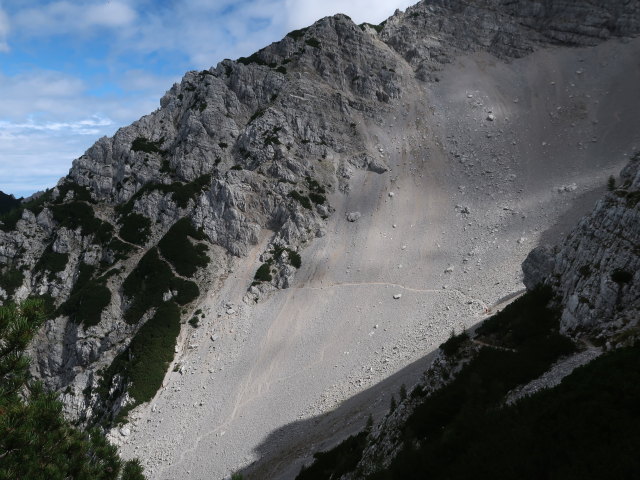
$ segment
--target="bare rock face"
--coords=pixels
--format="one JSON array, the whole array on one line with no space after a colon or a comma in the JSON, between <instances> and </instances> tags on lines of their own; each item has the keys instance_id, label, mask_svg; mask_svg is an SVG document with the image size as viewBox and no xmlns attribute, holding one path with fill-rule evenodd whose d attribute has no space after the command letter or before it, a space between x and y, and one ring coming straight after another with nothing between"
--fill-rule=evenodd
<instances>
[{"instance_id":1,"label":"bare rock face","mask_svg":"<svg viewBox=\"0 0 640 480\"><path fill-rule=\"evenodd\" d=\"M525 286L530 289L541 282L552 286L559 298L558 303L562 310L561 328L563 332L578 333L586 330L608 340L613 333L636 328L640 315L640 250L637 245L640 234L640 155L636 155L620 174L620 187L607 194L605 198L599 201L592 213L584 218L561 245L552 250L544 247L533 250L523 265Z\"/></svg>"}]
</instances>

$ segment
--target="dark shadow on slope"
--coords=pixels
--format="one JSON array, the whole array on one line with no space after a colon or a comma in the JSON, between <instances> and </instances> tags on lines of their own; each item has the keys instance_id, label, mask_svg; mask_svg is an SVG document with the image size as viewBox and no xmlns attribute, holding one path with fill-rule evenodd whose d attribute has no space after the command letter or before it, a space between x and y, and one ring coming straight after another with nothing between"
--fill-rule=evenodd
<instances>
[{"instance_id":1,"label":"dark shadow on slope","mask_svg":"<svg viewBox=\"0 0 640 480\"><path fill-rule=\"evenodd\" d=\"M575 227L583 217L593 211L594 206L598 200L602 199L606 191L606 186L603 180L603 185L579 195L572 203L571 207L563 214L559 218L553 225L542 233L539 243L539 245L555 245L560 243Z\"/></svg>"},{"instance_id":2,"label":"dark shadow on slope","mask_svg":"<svg viewBox=\"0 0 640 480\"><path fill-rule=\"evenodd\" d=\"M388 412L392 394L398 396L401 385L405 384L409 391L431 364L435 356L433 351L377 384L344 401L334 410L312 418L291 423L280 428L269 434L255 450L258 460L240 472L245 480L271 479L270 480L295 479L304 463L310 464L313 460L313 453L330 449L349 436L356 434L365 427L369 413L376 421L381 418Z\"/></svg>"}]
</instances>

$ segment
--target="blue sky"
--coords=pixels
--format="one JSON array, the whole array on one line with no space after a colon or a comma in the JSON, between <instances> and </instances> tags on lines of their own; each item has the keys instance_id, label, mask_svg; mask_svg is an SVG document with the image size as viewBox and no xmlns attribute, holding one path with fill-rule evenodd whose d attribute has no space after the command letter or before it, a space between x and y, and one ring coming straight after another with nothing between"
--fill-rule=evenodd
<instances>
[{"instance_id":1,"label":"blue sky","mask_svg":"<svg viewBox=\"0 0 640 480\"><path fill-rule=\"evenodd\" d=\"M18 196L25 196L53 185L68 172L73 159L78 157L102 135L111 135L119 128L158 108L160 97L189 70L208 68L223 59L245 56L282 37L290 30L308 25L321 17L341 12L349 15L357 22L378 23L391 15L396 8L404 9L418 0L80 0L0 0L0 190Z\"/></svg>"}]
</instances>

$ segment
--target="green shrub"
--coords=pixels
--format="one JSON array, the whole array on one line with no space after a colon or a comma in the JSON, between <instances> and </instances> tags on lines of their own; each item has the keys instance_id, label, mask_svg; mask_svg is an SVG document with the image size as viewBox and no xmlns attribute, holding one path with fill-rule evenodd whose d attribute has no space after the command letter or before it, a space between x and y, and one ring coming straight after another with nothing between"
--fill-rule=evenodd
<instances>
[{"instance_id":1,"label":"green shrub","mask_svg":"<svg viewBox=\"0 0 640 480\"><path fill-rule=\"evenodd\" d=\"M119 375L124 378L125 388L134 400L133 404L128 405L118 413L118 418L123 420L129 410L140 404L151 400L161 385L170 363L174 357L176 341L180 331L180 308L172 301L159 303L155 313L136 333L127 348L117 356L109 367L101 373L101 379L97 393L103 398L105 404L114 401L125 392L115 387L114 381ZM114 417L102 419L106 425L112 425Z\"/></svg>"},{"instance_id":2,"label":"green shrub","mask_svg":"<svg viewBox=\"0 0 640 480\"><path fill-rule=\"evenodd\" d=\"M0 287L5 290L5 291L10 299L13 296L15 292L22 284L24 280L24 276L22 272L14 268L8 267L4 272L0 273Z\"/></svg>"},{"instance_id":3,"label":"green shrub","mask_svg":"<svg viewBox=\"0 0 640 480\"><path fill-rule=\"evenodd\" d=\"M111 293L104 283L107 278L97 279L92 278L96 270L95 267L81 263L79 269L79 273L69 297L59 308L59 313L66 315L74 322L82 324L88 327L97 325L100 321L102 312L111 303Z\"/></svg>"},{"instance_id":4,"label":"green shrub","mask_svg":"<svg viewBox=\"0 0 640 480\"><path fill-rule=\"evenodd\" d=\"M134 249L131 245L123 242L117 238L113 238L107 245L107 249L112 251L116 260L125 260Z\"/></svg>"},{"instance_id":5,"label":"green shrub","mask_svg":"<svg viewBox=\"0 0 640 480\"><path fill-rule=\"evenodd\" d=\"M88 189L84 186L81 186L71 181L66 181L65 183L58 187L58 195L57 199L55 203L62 203L69 191L73 192L73 200L78 201L93 202L93 200Z\"/></svg>"},{"instance_id":6,"label":"green shrub","mask_svg":"<svg viewBox=\"0 0 640 480\"><path fill-rule=\"evenodd\" d=\"M287 69L283 66L278 66L280 67L276 68L276 71L285 75L287 74Z\"/></svg>"},{"instance_id":7,"label":"green shrub","mask_svg":"<svg viewBox=\"0 0 640 480\"><path fill-rule=\"evenodd\" d=\"M47 247L38 261L35 265L34 272L38 273L47 271L49 281L53 280L55 274L64 270L68 262L69 256L68 254L57 253L52 250L51 246Z\"/></svg>"},{"instance_id":8,"label":"green shrub","mask_svg":"<svg viewBox=\"0 0 640 480\"><path fill-rule=\"evenodd\" d=\"M135 152L142 152L152 154L161 152L161 146L165 139L163 138L157 141L153 141L149 140L144 137L140 136L135 139L132 144L131 150Z\"/></svg>"},{"instance_id":9,"label":"green shrub","mask_svg":"<svg viewBox=\"0 0 640 480\"><path fill-rule=\"evenodd\" d=\"M608 178L607 187L608 191L614 191L616 187L616 180L614 176L613 175Z\"/></svg>"},{"instance_id":10,"label":"green shrub","mask_svg":"<svg viewBox=\"0 0 640 480\"><path fill-rule=\"evenodd\" d=\"M300 268L301 264L301 258L300 254L294 251L290 250L288 250L288 254L289 260L292 266L296 268Z\"/></svg>"},{"instance_id":11,"label":"green shrub","mask_svg":"<svg viewBox=\"0 0 640 480\"><path fill-rule=\"evenodd\" d=\"M271 265L268 263L264 263L259 267L254 276L254 279L261 282L269 282L272 280L272 276L270 270Z\"/></svg>"},{"instance_id":12,"label":"green shrub","mask_svg":"<svg viewBox=\"0 0 640 480\"><path fill-rule=\"evenodd\" d=\"M90 205L79 201L73 201L63 204L53 205L50 207L55 221L59 223L59 227L64 227L73 230L80 228L82 235L90 235L98 232L103 222L95 217L93 209Z\"/></svg>"},{"instance_id":13,"label":"green shrub","mask_svg":"<svg viewBox=\"0 0 640 480\"><path fill-rule=\"evenodd\" d=\"M0 214L0 230L7 231L11 231L15 230L17 223L21 218L24 210L29 210L37 216L42 210L51 197L51 190L47 190L46 192L34 199L27 202L22 202L16 207L4 213Z\"/></svg>"},{"instance_id":14,"label":"green shrub","mask_svg":"<svg viewBox=\"0 0 640 480\"><path fill-rule=\"evenodd\" d=\"M124 320L131 324L137 323L148 310L163 303L163 295L168 291L177 291L176 302L181 305L186 305L199 296L198 286L193 282L175 277L167 263L159 258L157 247L152 247L141 259L136 267L127 277L123 283L123 294L129 300L130 304L124 315Z\"/></svg>"},{"instance_id":15,"label":"green shrub","mask_svg":"<svg viewBox=\"0 0 640 480\"><path fill-rule=\"evenodd\" d=\"M308 27L300 29L291 31L285 36L293 38L294 40L298 40L304 37L304 36L308 30Z\"/></svg>"},{"instance_id":16,"label":"green shrub","mask_svg":"<svg viewBox=\"0 0 640 480\"><path fill-rule=\"evenodd\" d=\"M130 213L119 220L122 226L119 232L120 237L126 241L132 243L139 245L145 245L151 233L151 219L137 213Z\"/></svg>"},{"instance_id":17,"label":"green shrub","mask_svg":"<svg viewBox=\"0 0 640 480\"><path fill-rule=\"evenodd\" d=\"M29 363L23 352L43 322L42 301L29 300L18 307L14 305L0 307L0 342L3 346L3 355L0 359L0 377L2 384L0 391L0 453L0 479L28 479L33 480L68 479L117 480L124 464L118 457L116 447L110 445L98 430L84 432L71 426L62 415L62 406L55 393L46 392L41 383L30 381L28 371ZM138 476L121 477L130 480L143 480L142 471L137 469Z\"/></svg>"},{"instance_id":18,"label":"green shrub","mask_svg":"<svg viewBox=\"0 0 640 480\"><path fill-rule=\"evenodd\" d=\"M209 259L206 253L208 247L204 244L199 244L195 245L188 239L191 238L201 240L205 238L203 234L195 229L188 218L185 217L174 224L160 241L158 245L160 251L162 255L174 268L177 273L182 276L189 277L193 276L200 267L204 267L209 263Z\"/></svg>"},{"instance_id":19,"label":"green shrub","mask_svg":"<svg viewBox=\"0 0 640 480\"><path fill-rule=\"evenodd\" d=\"M199 327L199 318L196 316L192 317L188 322L192 327L197 328Z\"/></svg>"},{"instance_id":20,"label":"green shrub","mask_svg":"<svg viewBox=\"0 0 640 480\"><path fill-rule=\"evenodd\" d=\"M321 44L319 40L313 37L309 39L306 39L305 41L306 45L308 45L314 48L320 48Z\"/></svg>"},{"instance_id":21,"label":"green shrub","mask_svg":"<svg viewBox=\"0 0 640 480\"><path fill-rule=\"evenodd\" d=\"M309 195L309 199L313 202L317 204L324 204L326 201L326 197L323 195L313 192L312 191Z\"/></svg>"},{"instance_id":22,"label":"green shrub","mask_svg":"<svg viewBox=\"0 0 640 480\"><path fill-rule=\"evenodd\" d=\"M230 166L230 170L235 170L239 171L243 170L243 167L239 165L233 165L231 168Z\"/></svg>"},{"instance_id":23,"label":"green shrub","mask_svg":"<svg viewBox=\"0 0 640 480\"><path fill-rule=\"evenodd\" d=\"M297 201L305 208L310 210L312 207L311 208L311 203L308 197L302 194L295 190L293 190L289 193L289 197L290 197Z\"/></svg>"}]
</instances>

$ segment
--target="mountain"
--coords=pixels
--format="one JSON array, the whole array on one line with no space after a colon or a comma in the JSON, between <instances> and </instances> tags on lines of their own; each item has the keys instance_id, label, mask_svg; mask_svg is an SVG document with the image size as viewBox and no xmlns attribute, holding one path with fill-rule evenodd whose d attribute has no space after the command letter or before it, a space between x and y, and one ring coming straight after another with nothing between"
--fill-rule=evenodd
<instances>
[{"instance_id":1,"label":"mountain","mask_svg":"<svg viewBox=\"0 0 640 480\"><path fill-rule=\"evenodd\" d=\"M208 70L188 73L161 98L159 109L91 146L54 188L0 217L0 298L4 301L38 295L50 304L50 315L30 346L33 374L61 396L67 416L84 425L102 425L126 457L140 456L151 478L222 477L256 460L278 459L271 478L294 478L312 450L323 449L360 430L370 412L377 420L386 414L391 393L416 382L430 360L424 357L455 332L471 327L523 289L520 265L538 243L555 243L585 213L639 146L638 111L640 4L636 1L436 1L423 1L379 25L357 25L344 15L329 16L243 59L227 60ZM564 265L539 250L541 276ZM582 283L565 287L570 297ZM605 294L589 283L592 295Z\"/></svg>"}]
</instances>

